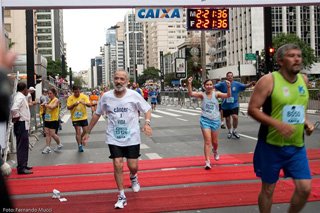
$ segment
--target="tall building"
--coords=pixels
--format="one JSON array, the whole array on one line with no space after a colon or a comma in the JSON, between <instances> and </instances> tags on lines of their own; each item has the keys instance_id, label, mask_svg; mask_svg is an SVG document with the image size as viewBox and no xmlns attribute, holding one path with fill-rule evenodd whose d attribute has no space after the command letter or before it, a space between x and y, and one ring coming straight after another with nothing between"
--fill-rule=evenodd
<instances>
[{"instance_id":1,"label":"tall building","mask_svg":"<svg viewBox=\"0 0 320 213\"><path fill-rule=\"evenodd\" d=\"M187 37L186 22L184 21L176 22L144 22L144 58L146 67L154 67L160 70L160 51L163 51L163 54L172 53L178 51L177 47L179 43ZM185 20L185 13L184 18Z\"/></svg>"},{"instance_id":2,"label":"tall building","mask_svg":"<svg viewBox=\"0 0 320 213\"><path fill-rule=\"evenodd\" d=\"M63 27L63 14L62 10L38 9L37 12L37 25L36 23L37 41L38 53L49 59L56 60L61 59L61 57L64 53Z\"/></svg>"},{"instance_id":3,"label":"tall building","mask_svg":"<svg viewBox=\"0 0 320 213\"><path fill-rule=\"evenodd\" d=\"M116 26L118 26L118 28L116 30L116 70L125 70L125 56L124 31L124 22L118 22ZM111 78L113 78L113 74L110 75L112 75Z\"/></svg>"},{"instance_id":4,"label":"tall building","mask_svg":"<svg viewBox=\"0 0 320 213\"><path fill-rule=\"evenodd\" d=\"M130 76L134 76L135 68L135 66L144 64L143 51L144 53L143 34L143 26L141 22L136 22L135 19L135 13L132 11L128 11L125 16L124 21L124 38L125 50L125 66L127 70L130 74Z\"/></svg>"},{"instance_id":5,"label":"tall building","mask_svg":"<svg viewBox=\"0 0 320 213\"><path fill-rule=\"evenodd\" d=\"M235 66L239 62L242 64L252 64L256 61L245 61L245 53L254 53L258 50L261 51L264 47L263 8L251 8L230 8L229 13L230 27L229 31L215 31L211 34L217 38L217 51L215 55L215 63L213 69L228 66ZM320 6L292 6L288 7L272 7L272 34L275 36L280 33L296 34L300 38L315 51L315 55L320 59Z\"/></svg>"}]
</instances>

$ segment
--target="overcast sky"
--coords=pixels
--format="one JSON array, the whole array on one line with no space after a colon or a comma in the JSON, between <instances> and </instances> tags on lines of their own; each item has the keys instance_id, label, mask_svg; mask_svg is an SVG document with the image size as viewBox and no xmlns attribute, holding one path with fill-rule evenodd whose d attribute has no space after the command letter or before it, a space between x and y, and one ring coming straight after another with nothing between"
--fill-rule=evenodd
<instances>
[{"instance_id":1,"label":"overcast sky","mask_svg":"<svg viewBox=\"0 0 320 213\"><path fill-rule=\"evenodd\" d=\"M126 11L130 11L130 9L70 9L66 10L63 10L64 32L64 42L67 43L67 59L68 67L71 67L73 71L77 72L83 70L87 70L90 66L90 59L100 55L100 46L104 46L106 39L106 30L112 26L116 25L116 22L123 21Z\"/></svg>"}]
</instances>

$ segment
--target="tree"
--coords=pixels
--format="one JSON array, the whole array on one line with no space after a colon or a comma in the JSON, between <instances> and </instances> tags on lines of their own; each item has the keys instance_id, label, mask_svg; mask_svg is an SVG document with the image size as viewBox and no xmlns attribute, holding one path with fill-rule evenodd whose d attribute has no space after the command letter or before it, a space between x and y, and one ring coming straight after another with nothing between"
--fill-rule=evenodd
<instances>
[{"instance_id":1,"label":"tree","mask_svg":"<svg viewBox=\"0 0 320 213\"><path fill-rule=\"evenodd\" d=\"M143 79L148 80L153 80L153 82L155 82L159 80L160 78L159 74L160 74L161 71L160 70L155 68L156 67L149 67L145 70L144 70L142 75L140 75Z\"/></svg>"},{"instance_id":2,"label":"tree","mask_svg":"<svg viewBox=\"0 0 320 213\"><path fill-rule=\"evenodd\" d=\"M303 59L302 66L304 68L311 68L311 65L316 62L317 62L317 59L315 55L314 54L314 50L309 46L295 34L289 34L281 33L274 37L273 38L273 43L272 41L273 47L276 50L280 47L285 44L291 43L299 45L302 51L302 55ZM274 54L273 58L276 63L276 54Z\"/></svg>"},{"instance_id":3,"label":"tree","mask_svg":"<svg viewBox=\"0 0 320 213\"><path fill-rule=\"evenodd\" d=\"M174 81L180 80L176 78L175 77L175 73L166 73L164 76L164 82L166 86L171 86L171 82Z\"/></svg>"},{"instance_id":4,"label":"tree","mask_svg":"<svg viewBox=\"0 0 320 213\"><path fill-rule=\"evenodd\" d=\"M73 84L77 86L81 89L84 83L83 79L81 78L83 77L73 77L73 81L74 83Z\"/></svg>"},{"instance_id":5,"label":"tree","mask_svg":"<svg viewBox=\"0 0 320 213\"><path fill-rule=\"evenodd\" d=\"M47 75L51 75L49 76L53 77L58 74L61 76L62 72L62 61L59 59L55 61L51 59L47 59L48 64L47 65ZM66 70L66 74L68 74L67 67L67 63L65 69Z\"/></svg>"}]
</instances>

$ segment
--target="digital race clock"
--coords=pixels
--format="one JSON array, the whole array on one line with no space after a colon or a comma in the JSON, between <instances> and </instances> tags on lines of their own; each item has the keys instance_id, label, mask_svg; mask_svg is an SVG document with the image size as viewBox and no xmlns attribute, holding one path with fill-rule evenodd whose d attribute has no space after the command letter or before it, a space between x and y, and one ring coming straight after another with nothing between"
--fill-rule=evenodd
<instances>
[{"instance_id":1,"label":"digital race clock","mask_svg":"<svg viewBox=\"0 0 320 213\"><path fill-rule=\"evenodd\" d=\"M187 30L229 30L229 10L227 9L187 9Z\"/></svg>"}]
</instances>

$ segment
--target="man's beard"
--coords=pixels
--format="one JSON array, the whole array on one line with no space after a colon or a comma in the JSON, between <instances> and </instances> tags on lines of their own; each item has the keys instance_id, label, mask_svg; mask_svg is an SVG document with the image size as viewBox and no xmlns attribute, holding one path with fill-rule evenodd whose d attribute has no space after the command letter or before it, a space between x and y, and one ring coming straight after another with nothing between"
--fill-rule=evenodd
<instances>
[{"instance_id":1,"label":"man's beard","mask_svg":"<svg viewBox=\"0 0 320 213\"><path fill-rule=\"evenodd\" d=\"M115 91L119 92L124 91L126 87L124 87L126 86L121 84L121 83L114 84L116 83L114 81L113 84ZM121 88L116 87L119 85L121 85Z\"/></svg>"}]
</instances>

